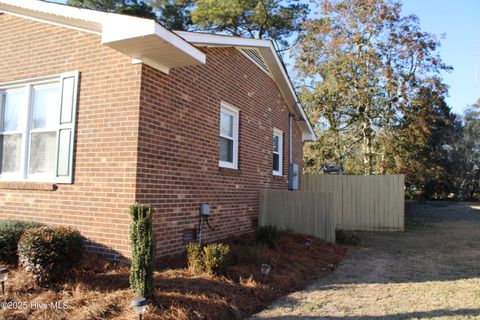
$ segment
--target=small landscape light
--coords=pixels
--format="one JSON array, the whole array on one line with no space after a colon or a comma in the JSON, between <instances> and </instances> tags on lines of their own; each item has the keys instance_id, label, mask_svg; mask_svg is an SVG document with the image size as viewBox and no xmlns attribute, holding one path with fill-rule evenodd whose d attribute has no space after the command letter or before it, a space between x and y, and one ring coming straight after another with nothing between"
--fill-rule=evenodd
<instances>
[{"instance_id":1,"label":"small landscape light","mask_svg":"<svg viewBox=\"0 0 480 320\"><path fill-rule=\"evenodd\" d=\"M141 320L143 315L146 311L147 306L148 304L148 300L142 297L137 297L131 301L131 305L135 312L139 317L140 320Z\"/></svg>"},{"instance_id":2,"label":"small landscape light","mask_svg":"<svg viewBox=\"0 0 480 320\"><path fill-rule=\"evenodd\" d=\"M305 247L308 249L310 249L311 245L312 247L313 241L312 239L307 239L305 242Z\"/></svg>"},{"instance_id":3,"label":"small landscape light","mask_svg":"<svg viewBox=\"0 0 480 320\"><path fill-rule=\"evenodd\" d=\"M6 293L5 292L5 281L6 281L8 277L8 272L10 271L6 268L0 268L0 280L2 288L2 294Z\"/></svg>"},{"instance_id":4,"label":"small landscape light","mask_svg":"<svg viewBox=\"0 0 480 320\"><path fill-rule=\"evenodd\" d=\"M261 267L261 274L263 278L267 278L265 277L270 273L271 269L271 265L267 264L262 264Z\"/></svg>"}]
</instances>

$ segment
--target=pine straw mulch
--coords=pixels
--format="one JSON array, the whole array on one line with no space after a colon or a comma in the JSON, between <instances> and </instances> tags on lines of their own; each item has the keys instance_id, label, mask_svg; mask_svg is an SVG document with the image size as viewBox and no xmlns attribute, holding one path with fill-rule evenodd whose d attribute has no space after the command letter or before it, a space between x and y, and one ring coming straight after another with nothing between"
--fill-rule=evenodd
<instances>
[{"instance_id":1,"label":"pine straw mulch","mask_svg":"<svg viewBox=\"0 0 480 320\"><path fill-rule=\"evenodd\" d=\"M227 275L221 277L204 274L195 275L183 266L154 273L155 291L144 319L242 319L260 310L279 297L303 287L310 282L331 272L344 256L346 249L315 238L310 249L305 246L306 236L289 233L281 233L276 248L272 250L261 246L256 246L252 234L226 240L231 246L233 266L229 268ZM27 319L66 319L70 320L89 319L132 319L136 318L129 304L134 295L129 288L128 274L129 270L127 266L115 266L92 255L88 255L76 277L65 283L48 288L40 288L33 283L25 272L19 269L11 270L7 284L7 291L0 301L12 302L9 307L0 309L0 319L22 320ZM260 267L263 262L272 265L272 270L265 280L261 278ZM61 302L56 306L64 306L62 309L52 307L51 302ZM22 304L13 309L13 302Z\"/></svg>"}]
</instances>

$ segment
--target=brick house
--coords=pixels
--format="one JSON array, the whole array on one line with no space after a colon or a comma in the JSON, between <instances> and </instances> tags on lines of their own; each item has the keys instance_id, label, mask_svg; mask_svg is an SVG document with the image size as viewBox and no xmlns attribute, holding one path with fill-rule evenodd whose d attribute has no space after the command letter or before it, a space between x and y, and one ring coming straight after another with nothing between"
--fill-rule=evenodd
<instances>
[{"instance_id":1,"label":"brick house","mask_svg":"<svg viewBox=\"0 0 480 320\"><path fill-rule=\"evenodd\" d=\"M259 212L259 190L266 188L289 188L289 163L302 165L302 142L315 139L313 130L300 104L282 63L270 41L185 32L171 32L152 20L87 10L33 0L0 0L0 38L3 45L0 55L0 218L32 220L54 225L68 225L79 229L88 240L88 248L116 259L129 256L129 205L135 202L148 203L156 208L155 223L157 258L179 252L185 248L185 242L199 226L199 207L206 202L211 210L210 224L214 229L204 229L204 239L214 240L251 231Z\"/></svg>"}]
</instances>

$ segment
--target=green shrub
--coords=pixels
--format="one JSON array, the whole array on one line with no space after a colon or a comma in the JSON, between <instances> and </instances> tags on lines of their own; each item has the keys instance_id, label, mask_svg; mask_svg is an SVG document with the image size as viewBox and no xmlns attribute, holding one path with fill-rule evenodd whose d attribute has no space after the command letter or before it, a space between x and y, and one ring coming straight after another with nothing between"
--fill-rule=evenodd
<instances>
[{"instance_id":1,"label":"green shrub","mask_svg":"<svg viewBox=\"0 0 480 320\"><path fill-rule=\"evenodd\" d=\"M340 244L350 245L354 246L358 246L362 244L362 240L358 233L354 231L347 231L340 229L336 231L336 242Z\"/></svg>"},{"instance_id":2,"label":"green shrub","mask_svg":"<svg viewBox=\"0 0 480 320\"><path fill-rule=\"evenodd\" d=\"M18 264L18 243L22 235L25 231L27 229L41 226L41 224L33 222L29 222L13 220L0 220L0 261L9 264Z\"/></svg>"},{"instance_id":3,"label":"green shrub","mask_svg":"<svg viewBox=\"0 0 480 320\"><path fill-rule=\"evenodd\" d=\"M197 243L190 243L187 247L187 254L188 268L192 271L197 273L198 272L205 271L204 257L203 252L203 246Z\"/></svg>"},{"instance_id":4,"label":"green shrub","mask_svg":"<svg viewBox=\"0 0 480 320\"><path fill-rule=\"evenodd\" d=\"M275 248L277 240L278 240L279 234L277 227L272 225L269 225L258 228L255 235L255 239L258 244L268 245L267 246L272 249Z\"/></svg>"},{"instance_id":5,"label":"green shrub","mask_svg":"<svg viewBox=\"0 0 480 320\"><path fill-rule=\"evenodd\" d=\"M130 237L132 252L132 262L129 279L131 289L138 295L147 298L149 298L153 292L154 249L154 241L152 221L154 211L153 207L139 204L135 204L130 207L131 224L130 231Z\"/></svg>"},{"instance_id":6,"label":"green shrub","mask_svg":"<svg viewBox=\"0 0 480 320\"><path fill-rule=\"evenodd\" d=\"M54 282L60 281L70 274L80 264L83 253L83 239L79 232L70 228L62 227L51 227L45 226L26 230L19 242L18 249L20 265L28 272L32 274L34 280L39 284L48 284Z\"/></svg>"},{"instance_id":7,"label":"green shrub","mask_svg":"<svg viewBox=\"0 0 480 320\"><path fill-rule=\"evenodd\" d=\"M228 244L214 243L205 245L201 245L197 243L192 243L187 246L187 257L189 269L195 272L200 272L204 271L210 274L226 274L227 269L230 264L230 248Z\"/></svg>"},{"instance_id":8,"label":"green shrub","mask_svg":"<svg viewBox=\"0 0 480 320\"><path fill-rule=\"evenodd\" d=\"M260 264L266 262L265 258L266 256L266 250L269 250L264 246L258 246L236 245L232 245L231 247L230 260L232 265L243 264Z\"/></svg>"},{"instance_id":9,"label":"green shrub","mask_svg":"<svg viewBox=\"0 0 480 320\"><path fill-rule=\"evenodd\" d=\"M230 262L229 256L230 252L230 248L228 244L215 243L207 245L203 248L205 271L210 274L220 274L225 275Z\"/></svg>"}]
</instances>

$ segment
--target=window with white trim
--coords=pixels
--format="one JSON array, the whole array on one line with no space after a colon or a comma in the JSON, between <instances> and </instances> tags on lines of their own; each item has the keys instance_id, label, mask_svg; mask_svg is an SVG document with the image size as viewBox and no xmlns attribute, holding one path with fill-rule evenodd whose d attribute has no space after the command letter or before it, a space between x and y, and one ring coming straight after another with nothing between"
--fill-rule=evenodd
<instances>
[{"instance_id":1,"label":"window with white trim","mask_svg":"<svg viewBox=\"0 0 480 320\"><path fill-rule=\"evenodd\" d=\"M283 158L283 133L281 130L274 128L273 131L273 175L278 176L282 176Z\"/></svg>"},{"instance_id":2,"label":"window with white trim","mask_svg":"<svg viewBox=\"0 0 480 320\"><path fill-rule=\"evenodd\" d=\"M219 144L219 166L225 168L238 169L238 147L239 125L239 109L236 108L222 101L220 109L220 121Z\"/></svg>"},{"instance_id":3,"label":"window with white trim","mask_svg":"<svg viewBox=\"0 0 480 320\"><path fill-rule=\"evenodd\" d=\"M26 181L71 183L72 178L74 130L75 121L78 79L78 71L72 73L32 80L18 81L0 85L0 180L15 181Z\"/></svg>"}]
</instances>

